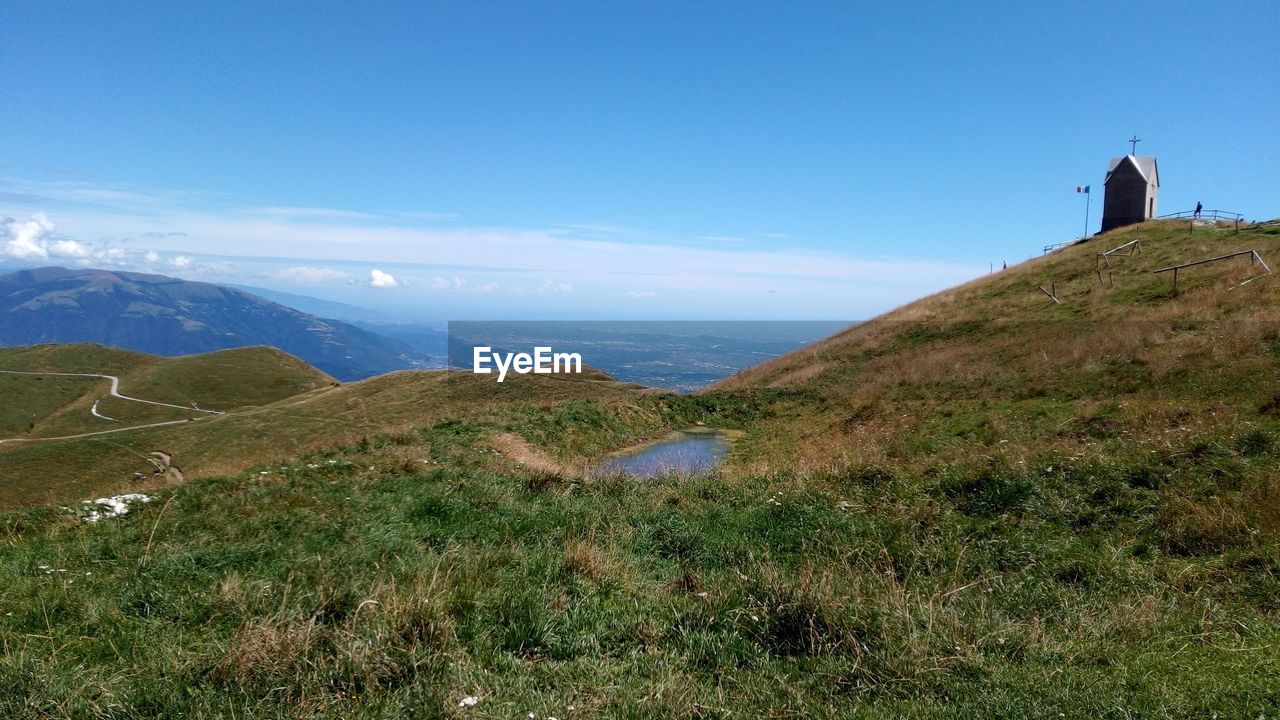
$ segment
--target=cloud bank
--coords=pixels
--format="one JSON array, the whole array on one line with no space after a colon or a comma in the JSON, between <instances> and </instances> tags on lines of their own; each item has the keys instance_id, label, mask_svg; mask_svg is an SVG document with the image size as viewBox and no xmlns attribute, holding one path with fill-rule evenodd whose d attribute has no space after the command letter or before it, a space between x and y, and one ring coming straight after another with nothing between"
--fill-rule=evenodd
<instances>
[{"instance_id":1,"label":"cloud bank","mask_svg":"<svg viewBox=\"0 0 1280 720\"><path fill-rule=\"evenodd\" d=\"M97 248L69 239L55 236L56 226L44 212L37 212L25 221L19 221L11 217L0 216L0 258L28 261L43 261L53 259L63 259L84 260L95 259L111 265L122 256L116 248Z\"/></svg>"}]
</instances>

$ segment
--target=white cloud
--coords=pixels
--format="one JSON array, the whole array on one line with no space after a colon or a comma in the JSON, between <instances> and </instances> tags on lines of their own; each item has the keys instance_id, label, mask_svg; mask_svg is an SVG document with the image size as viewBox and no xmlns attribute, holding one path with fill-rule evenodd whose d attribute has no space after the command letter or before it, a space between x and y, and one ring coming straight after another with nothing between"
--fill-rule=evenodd
<instances>
[{"instance_id":1,"label":"white cloud","mask_svg":"<svg viewBox=\"0 0 1280 720\"><path fill-rule=\"evenodd\" d=\"M55 230L54 223L43 213L35 213L29 220L21 222L9 217L0 217L0 255L22 260L48 259L48 239Z\"/></svg>"},{"instance_id":2,"label":"white cloud","mask_svg":"<svg viewBox=\"0 0 1280 720\"><path fill-rule=\"evenodd\" d=\"M93 250L89 247L74 240L58 240L48 243L47 247L49 255L57 257L74 258L88 258L93 254Z\"/></svg>"},{"instance_id":3,"label":"white cloud","mask_svg":"<svg viewBox=\"0 0 1280 720\"><path fill-rule=\"evenodd\" d=\"M367 213L320 207L259 207L250 209L249 213L270 217L292 218L304 220L315 220L322 221L338 219L343 220L376 220L379 216Z\"/></svg>"},{"instance_id":4,"label":"white cloud","mask_svg":"<svg viewBox=\"0 0 1280 720\"><path fill-rule=\"evenodd\" d=\"M124 251L118 248L100 248L68 238L54 239L55 225L45 213L35 213L26 222L7 217L0 218L0 257L8 257L20 260L46 260L50 258L73 259L84 265L91 264L91 260L101 259L117 265L124 260Z\"/></svg>"},{"instance_id":5,"label":"white cloud","mask_svg":"<svg viewBox=\"0 0 1280 720\"><path fill-rule=\"evenodd\" d=\"M178 255L170 260L169 263L173 268L180 270L190 268L193 262L191 257L183 255Z\"/></svg>"},{"instance_id":6,"label":"white cloud","mask_svg":"<svg viewBox=\"0 0 1280 720\"><path fill-rule=\"evenodd\" d=\"M542 283L535 292L540 295L552 295L569 293L573 291L574 287L572 283L562 281L558 282L547 278Z\"/></svg>"},{"instance_id":7,"label":"white cloud","mask_svg":"<svg viewBox=\"0 0 1280 720\"><path fill-rule=\"evenodd\" d=\"M399 283L395 277L378 269L371 269L370 276L369 286L373 288L393 288L398 287Z\"/></svg>"},{"instance_id":8,"label":"white cloud","mask_svg":"<svg viewBox=\"0 0 1280 720\"><path fill-rule=\"evenodd\" d=\"M151 250L146 253L145 258L145 263L152 264L157 264L160 260L160 256L155 250Z\"/></svg>"},{"instance_id":9,"label":"white cloud","mask_svg":"<svg viewBox=\"0 0 1280 720\"><path fill-rule=\"evenodd\" d=\"M621 297L625 297L635 299L639 299L652 298L657 296L657 293L653 291L630 291L632 292L621 293L616 296Z\"/></svg>"},{"instance_id":10,"label":"white cloud","mask_svg":"<svg viewBox=\"0 0 1280 720\"><path fill-rule=\"evenodd\" d=\"M475 287L474 292L483 294L486 293L490 293L495 291L499 288L499 284L495 282L490 282Z\"/></svg>"},{"instance_id":11,"label":"white cloud","mask_svg":"<svg viewBox=\"0 0 1280 720\"><path fill-rule=\"evenodd\" d=\"M431 280L431 287L436 290L442 290L446 291L455 290L460 290L466 285L466 280L456 276L452 276L447 278L443 277L433 277Z\"/></svg>"},{"instance_id":12,"label":"white cloud","mask_svg":"<svg viewBox=\"0 0 1280 720\"><path fill-rule=\"evenodd\" d=\"M128 264L128 254L123 248L113 247L95 248L92 253L92 262L88 259L81 260L82 265L92 264L109 265L114 265L118 266Z\"/></svg>"},{"instance_id":13,"label":"white cloud","mask_svg":"<svg viewBox=\"0 0 1280 720\"><path fill-rule=\"evenodd\" d=\"M336 269L316 267L298 266L283 269L274 274L277 278L286 282L301 284L317 284L343 282L351 278L350 274Z\"/></svg>"}]
</instances>

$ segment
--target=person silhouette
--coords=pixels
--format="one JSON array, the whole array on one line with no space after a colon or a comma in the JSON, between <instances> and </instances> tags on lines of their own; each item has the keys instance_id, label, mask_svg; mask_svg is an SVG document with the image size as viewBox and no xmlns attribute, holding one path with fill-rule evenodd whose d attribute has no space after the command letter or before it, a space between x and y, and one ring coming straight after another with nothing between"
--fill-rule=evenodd
<instances>
[{"instance_id":1,"label":"person silhouette","mask_svg":"<svg viewBox=\"0 0 1280 720\"><path fill-rule=\"evenodd\" d=\"M1201 215L1202 207L1202 203L1198 201L1194 211L1194 218L1198 219Z\"/></svg>"}]
</instances>

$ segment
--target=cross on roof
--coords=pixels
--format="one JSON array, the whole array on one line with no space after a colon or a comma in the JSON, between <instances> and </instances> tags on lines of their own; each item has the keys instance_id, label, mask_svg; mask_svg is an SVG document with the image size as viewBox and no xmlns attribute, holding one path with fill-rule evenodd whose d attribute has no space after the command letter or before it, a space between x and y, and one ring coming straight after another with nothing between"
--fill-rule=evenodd
<instances>
[{"instance_id":1,"label":"cross on roof","mask_svg":"<svg viewBox=\"0 0 1280 720\"><path fill-rule=\"evenodd\" d=\"M1129 141L1131 144L1131 155L1136 155L1136 144L1142 141L1135 134Z\"/></svg>"}]
</instances>

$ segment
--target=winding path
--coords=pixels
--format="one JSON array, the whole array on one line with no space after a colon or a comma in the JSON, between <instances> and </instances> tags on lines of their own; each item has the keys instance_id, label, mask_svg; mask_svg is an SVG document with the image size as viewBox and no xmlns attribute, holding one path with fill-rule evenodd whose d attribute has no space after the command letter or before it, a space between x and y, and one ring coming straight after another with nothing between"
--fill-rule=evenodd
<instances>
[{"instance_id":1,"label":"winding path","mask_svg":"<svg viewBox=\"0 0 1280 720\"><path fill-rule=\"evenodd\" d=\"M114 422L121 422L120 420L101 414L98 410L98 404L101 400L99 399L94 401L94 402L90 409L91 414L102 419Z\"/></svg>"},{"instance_id":2,"label":"winding path","mask_svg":"<svg viewBox=\"0 0 1280 720\"><path fill-rule=\"evenodd\" d=\"M204 413L218 415L225 414L220 411L204 410L194 406L186 406L142 399L121 394L118 390L120 379L116 376L103 374L79 373L41 372L0 370L0 373L35 376L93 377L109 379L111 382L110 395L121 399L148 404L187 410L193 410Z\"/></svg>"},{"instance_id":3,"label":"winding path","mask_svg":"<svg viewBox=\"0 0 1280 720\"><path fill-rule=\"evenodd\" d=\"M86 373L67 373L0 370L0 373L20 375L38 376L89 377L109 379L111 383L110 396L124 400L203 413L210 415L223 415L222 411L206 410L196 407L194 403L190 406L186 406L147 400L121 394L119 390L119 378L113 375ZM117 433L140 429L188 423L194 420L175 420L79 434L55 437L23 438L14 438L0 439L0 443L11 442L32 442L62 440ZM119 421L101 414L97 412L97 400L90 409L94 416L108 420Z\"/></svg>"}]
</instances>

